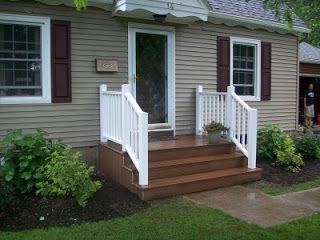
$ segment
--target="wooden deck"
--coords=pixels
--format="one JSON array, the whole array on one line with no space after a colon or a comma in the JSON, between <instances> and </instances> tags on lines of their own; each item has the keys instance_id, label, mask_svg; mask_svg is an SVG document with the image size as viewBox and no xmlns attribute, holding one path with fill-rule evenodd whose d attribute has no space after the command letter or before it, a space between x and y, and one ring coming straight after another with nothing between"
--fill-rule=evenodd
<instances>
[{"instance_id":1,"label":"wooden deck","mask_svg":"<svg viewBox=\"0 0 320 240\"><path fill-rule=\"evenodd\" d=\"M149 182L148 186L140 186L138 183L138 173L130 158L127 154L122 152L120 148L113 143L103 144L100 145L100 165L101 169L106 175L110 176L116 181L123 185L136 194L142 199L146 200L171 196L229 186L257 180L261 178L261 169L257 169L251 170L247 168L247 158L240 152L238 152L233 144L223 139L220 144L208 144L206 138L202 136L187 135L183 136L177 136L175 140L150 142L148 147L149 153Z\"/></svg>"}]
</instances>

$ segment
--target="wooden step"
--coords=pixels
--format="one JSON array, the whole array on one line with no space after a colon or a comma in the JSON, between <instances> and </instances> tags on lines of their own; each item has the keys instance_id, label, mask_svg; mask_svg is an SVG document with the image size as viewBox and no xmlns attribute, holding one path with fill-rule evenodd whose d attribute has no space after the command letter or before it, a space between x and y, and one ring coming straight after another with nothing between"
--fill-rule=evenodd
<instances>
[{"instance_id":1,"label":"wooden step","mask_svg":"<svg viewBox=\"0 0 320 240\"><path fill-rule=\"evenodd\" d=\"M231 153L236 151L236 149L234 145L228 142L223 142L223 143L211 145L195 146L190 146L175 148L162 149L154 150L149 150L148 155L149 153L149 162L158 161L177 159L181 159L193 157L205 156L222 154Z\"/></svg>"},{"instance_id":2,"label":"wooden step","mask_svg":"<svg viewBox=\"0 0 320 240\"><path fill-rule=\"evenodd\" d=\"M215 171L180 176L167 178L158 179L150 180L148 186L146 187L141 186L136 183L134 183L136 187L140 190L140 197L145 200L147 200L183 194L207 190L223 187L234 185L241 184L248 182L255 181L261 179L261 175L262 169L258 169L251 170L245 167L240 168L233 168Z\"/></svg>"},{"instance_id":3,"label":"wooden step","mask_svg":"<svg viewBox=\"0 0 320 240\"><path fill-rule=\"evenodd\" d=\"M204 156L187 158L170 160L160 161L154 161L149 163L149 179L154 179L171 177L192 174L198 173L218 170L231 168L242 167L246 166L247 162L246 158L242 153L238 152L234 152L232 153L215 155L211 156ZM124 166L128 168L134 173L134 180L138 180L138 173L134 165L131 163Z\"/></svg>"}]
</instances>

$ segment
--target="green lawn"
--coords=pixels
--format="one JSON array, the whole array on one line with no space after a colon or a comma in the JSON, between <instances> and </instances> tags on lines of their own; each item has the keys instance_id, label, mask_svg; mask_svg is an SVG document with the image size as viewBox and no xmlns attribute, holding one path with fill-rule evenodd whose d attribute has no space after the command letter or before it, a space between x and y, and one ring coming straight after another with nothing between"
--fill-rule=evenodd
<instances>
[{"instance_id":1,"label":"green lawn","mask_svg":"<svg viewBox=\"0 0 320 240\"><path fill-rule=\"evenodd\" d=\"M320 187L320 179L316 179L316 180L309 181L301 183L291 185L287 186L276 187L264 188L258 189L261 190L263 192L274 196L283 194L291 192L295 192L299 191L306 190L318 187Z\"/></svg>"},{"instance_id":2,"label":"green lawn","mask_svg":"<svg viewBox=\"0 0 320 240\"><path fill-rule=\"evenodd\" d=\"M179 201L162 205L157 205L129 217L114 219L115 220L80 225L63 228L51 228L47 230L37 230L14 233L0 233L0 239L11 240L42 240L65 239L88 240L93 239L97 240L108 239L123 239L127 240L136 239L232 239L244 239L248 240L265 239L288 239L292 240L297 239L319 239L320 233L320 214L316 215L287 224L267 229L263 229L236 219L218 210L199 205L186 201Z\"/></svg>"}]
</instances>

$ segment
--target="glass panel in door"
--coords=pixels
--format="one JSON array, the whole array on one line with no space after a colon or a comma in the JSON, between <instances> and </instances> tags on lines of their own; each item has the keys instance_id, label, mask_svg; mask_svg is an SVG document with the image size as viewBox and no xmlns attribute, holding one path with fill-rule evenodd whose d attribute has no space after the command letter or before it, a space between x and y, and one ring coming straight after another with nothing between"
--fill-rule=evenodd
<instances>
[{"instance_id":1,"label":"glass panel in door","mask_svg":"<svg viewBox=\"0 0 320 240\"><path fill-rule=\"evenodd\" d=\"M149 124L168 123L168 94L167 71L167 36L163 35L144 33L136 33L136 100L143 111L148 112L149 120Z\"/></svg>"}]
</instances>

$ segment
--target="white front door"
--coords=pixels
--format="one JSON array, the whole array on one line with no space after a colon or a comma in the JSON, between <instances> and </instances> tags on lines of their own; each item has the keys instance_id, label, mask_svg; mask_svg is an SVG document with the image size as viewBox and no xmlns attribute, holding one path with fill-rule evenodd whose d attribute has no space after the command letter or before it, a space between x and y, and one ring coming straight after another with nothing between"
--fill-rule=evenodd
<instances>
[{"instance_id":1,"label":"white front door","mask_svg":"<svg viewBox=\"0 0 320 240\"><path fill-rule=\"evenodd\" d=\"M141 24L129 24L129 83L137 102L143 111L148 112L149 126L149 130L170 129L174 129L174 43L174 28Z\"/></svg>"}]
</instances>

